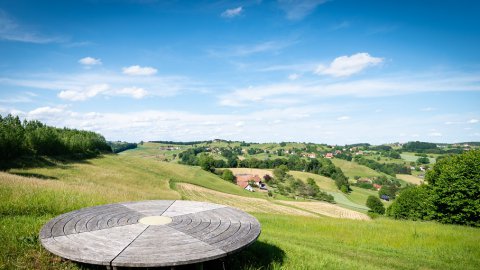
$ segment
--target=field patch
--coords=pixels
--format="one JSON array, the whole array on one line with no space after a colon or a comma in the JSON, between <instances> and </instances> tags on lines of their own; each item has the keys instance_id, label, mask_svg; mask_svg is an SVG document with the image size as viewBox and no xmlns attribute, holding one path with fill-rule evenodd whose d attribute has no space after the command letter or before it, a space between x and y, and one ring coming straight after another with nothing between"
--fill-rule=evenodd
<instances>
[{"instance_id":1,"label":"field patch","mask_svg":"<svg viewBox=\"0 0 480 270\"><path fill-rule=\"evenodd\" d=\"M338 206L333 204L331 204L324 202L300 202L286 201L282 201L282 204L286 204L310 211L322 215L330 217L339 218L361 220L370 220L370 218L365 214Z\"/></svg>"},{"instance_id":2,"label":"field patch","mask_svg":"<svg viewBox=\"0 0 480 270\"><path fill-rule=\"evenodd\" d=\"M402 174L397 174L396 177L397 178L409 183L417 185L424 183L424 179L422 179L418 177L412 175Z\"/></svg>"}]
</instances>

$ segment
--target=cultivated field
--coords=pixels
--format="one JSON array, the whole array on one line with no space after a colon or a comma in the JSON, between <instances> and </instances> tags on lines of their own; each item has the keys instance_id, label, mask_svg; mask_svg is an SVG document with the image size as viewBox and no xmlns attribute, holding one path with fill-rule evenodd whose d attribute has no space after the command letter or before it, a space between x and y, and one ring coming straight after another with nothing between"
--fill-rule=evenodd
<instances>
[{"instance_id":1,"label":"cultivated field","mask_svg":"<svg viewBox=\"0 0 480 270\"><path fill-rule=\"evenodd\" d=\"M397 178L409 183L417 185L424 183L424 179L412 175L402 174L397 174L396 177Z\"/></svg>"}]
</instances>

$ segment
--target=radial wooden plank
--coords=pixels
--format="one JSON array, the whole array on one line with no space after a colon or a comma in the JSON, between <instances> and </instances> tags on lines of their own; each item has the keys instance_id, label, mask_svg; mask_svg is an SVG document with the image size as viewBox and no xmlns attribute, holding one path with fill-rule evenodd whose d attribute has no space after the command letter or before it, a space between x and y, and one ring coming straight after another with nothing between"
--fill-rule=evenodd
<instances>
[{"instance_id":1,"label":"radial wooden plank","mask_svg":"<svg viewBox=\"0 0 480 270\"><path fill-rule=\"evenodd\" d=\"M196 263L220 258L237 251L253 243L259 236L261 229L259 222L252 216L238 209L211 203L176 200L178 201L148 201L113 204L82 209L61 215L48 222L40 232L41 243L49 251L62 257L75 261L112 267L153 267L172 266Z\"/></svg>"}]
</instances>

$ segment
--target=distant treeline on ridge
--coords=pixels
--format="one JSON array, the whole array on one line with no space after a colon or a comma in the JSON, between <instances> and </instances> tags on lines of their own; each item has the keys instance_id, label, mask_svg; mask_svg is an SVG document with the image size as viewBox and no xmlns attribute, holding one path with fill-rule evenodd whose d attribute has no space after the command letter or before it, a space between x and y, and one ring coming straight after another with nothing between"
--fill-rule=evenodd
<instances>
[{"instance_id":1,"label":"distant treeline on ridge","mask_svg":"<svg viewBox=\"0 0 480 270\"><path fill-rule=\"evenodd\" d=\"M10 161L25 155L36 155L57 156L64 155L77 156L81 155L94 156L99 154L104 151L109 152L113 151L107 143L104 137L94 132L65 128L59 128L48 126L36 120L30 121L25 120L22 122L18 116L13 116L9 114L3 118L0 114L0 160L5 160Z\"/></svg>"}]
</instances>

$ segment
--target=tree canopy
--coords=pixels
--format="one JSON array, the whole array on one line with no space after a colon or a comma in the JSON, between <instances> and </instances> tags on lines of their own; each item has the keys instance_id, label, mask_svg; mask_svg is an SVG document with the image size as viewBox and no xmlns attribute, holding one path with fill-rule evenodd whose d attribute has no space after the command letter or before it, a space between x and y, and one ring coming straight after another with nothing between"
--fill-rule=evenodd
<instances>
[{"instance_id":1,"label":"tree canopy","mask_svg":"<svg viewBox=\"0 0 480 270\"><path fill-rule=\"evenodd\" d=\"M49 156L66 155L95 155L103 151L111 152L111 148L107 143L104 137L94 132L65 128L59 128L48 126L36 120L30 121L25 120L22 122L18 116L8 115L4 117L0 116L0 160L13 160L24 155L45 155Z\"/></svg>"}]
</instances>

